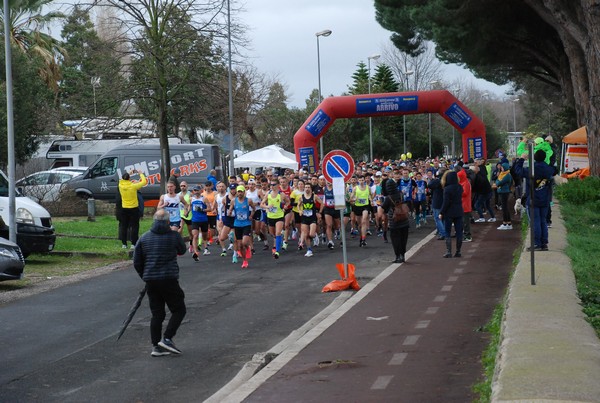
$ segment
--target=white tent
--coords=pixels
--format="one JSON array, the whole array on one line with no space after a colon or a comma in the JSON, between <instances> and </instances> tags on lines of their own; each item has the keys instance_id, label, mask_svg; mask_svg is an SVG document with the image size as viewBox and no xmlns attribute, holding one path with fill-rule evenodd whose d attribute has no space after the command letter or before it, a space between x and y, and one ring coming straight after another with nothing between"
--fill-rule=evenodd
<instances>
[{"instance_id":1,"label":"white tent","mask_svg":"<svg viewBox=\"0 0 600 403\"><path fill-rule=\"evenodd\" d=\"M242 168L246 167L253 168L276 167L280 167L294 169L298 169L298 164L295 158L295 154L291 153L276 145L272 145L253 151L249 152L239 157L234 159L234 168Z\"/></svg>"}]
</instances>

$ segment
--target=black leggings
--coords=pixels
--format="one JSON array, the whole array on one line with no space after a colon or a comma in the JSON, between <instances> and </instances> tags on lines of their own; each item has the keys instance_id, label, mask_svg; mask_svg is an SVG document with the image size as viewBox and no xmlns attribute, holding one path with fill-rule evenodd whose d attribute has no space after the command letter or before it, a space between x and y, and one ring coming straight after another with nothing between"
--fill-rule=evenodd
<instances>
[{"instance_id":1,"label":"black leggings","mask_svg":"<svg viewBox=\"0 0 600 403\"><path fill-rule=\"evenodd\" d=\"M390 237L394 251L395 255L398 256L402 255L403 257L406 252L406 249L409 229L407 225L406 227L400 228L390 229Z\"/></svg>"},{"instance_id":2,"label":"black leggings","mask_svg":"<svg viewBox=\"0 0 600 403\"><path fill-rule=\"evenodd\" d=\"M500 193L503 215L503 222L508 223L512 222L511 221L511 214L508 203L509 193Z\"/></svg>"}]
</instances>

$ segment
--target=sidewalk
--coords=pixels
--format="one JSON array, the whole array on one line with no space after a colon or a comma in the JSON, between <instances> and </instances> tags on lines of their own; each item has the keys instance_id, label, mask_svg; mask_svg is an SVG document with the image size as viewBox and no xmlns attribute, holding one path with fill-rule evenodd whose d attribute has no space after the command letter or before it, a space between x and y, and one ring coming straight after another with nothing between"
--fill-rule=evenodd
<instances>
[{"instance_id":1,"label":"sidewalk","mask_svg":"<svg viewBox=\"0 0 600 403\"><path fill-rule=\"evenodd\" d=\"M349 401L472 401L470 389L480 370L478 355L488 342L487 337L473 329L489 320L492 308L502 295L488 295L487 283L506 284L511 260L498 242L520 242L518 231L496 231L495 226L478 227L473 243L463 245L463 259L440 259L442 245L430 235L412 249L405 265L391 265L338 308L319 320L317 324L280 351L277 345L272 351L275 358L243 384L230 383L207 402L330 401L341 399ZM600 342L581 312L569 259L565 256L566 232L559 209L553 211L554 226L550 230L550 251L535 253L536 286L530 285L530 254L524 251L510 284L501 345L493 385L492 402L536 402L549 401L600 402Z\"/></svg>"},{"instance_id":2,"label":"sidewalk","mask_svg":"<svg viewBox=\"0 0 600 403\"><path fill-rule=\"evenodd\" d=\"M494 381L492 401L496 402L549 401L600 402L600 342L593 329L585 320L576 293L576 287L570 261L564 252L567 245L565 227L558 207L553 209L553 226L549 231L549 251L534 254L536 286L531 285L530 252L523 251L510 286L502 333L503 339L496 368L496 377Z\"/></svg>"}]
</instances>

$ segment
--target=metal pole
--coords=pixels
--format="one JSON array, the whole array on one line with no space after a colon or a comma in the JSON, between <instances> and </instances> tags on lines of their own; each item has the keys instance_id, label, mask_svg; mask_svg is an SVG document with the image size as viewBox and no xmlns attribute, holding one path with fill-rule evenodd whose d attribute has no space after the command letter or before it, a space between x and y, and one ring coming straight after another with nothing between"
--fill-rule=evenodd
<instances>
[{"instance_id":1,"label":"metal pole","mask_svg":"<svg viewBox=\"0 0 600 403\"><path fill-rule=\"evenodd\" d=\"M10 38L10 15L9 0L3 0L4 12L4 25L6 85L7 113L7 149L8 153L7 162L8 163L7 170L9 185L8 193L9 197L8 211L9 215L9 240L16 243L17 242L15 197L16 199L15 178L15 157L14 152L15 148L14 135L13 102L12 58Z\"/></svg>"},{"instance_id":2,"label":"metal pole","mask_svg":"<svg viewBox=\"0 0 600 403\"><path fill-rule=\"evenodd\" d=\"M429 123L429 140L428 138L429 144L429 156L431 159L432 155L432 121L431 114L430 112L428 117Z\"/></svg>"},{"instance_id":3,"label":"metal pole","mask_svg":"<svg viewBox=\"0 0 600 403\"><path fill-rule=\"evenodd\" d=\"M515 105L518 100L519 99L515 99L514 101L513 99L513 133L516 134L516 107Z\"/></svg>"},{"instance_id":4,"label":"metal pole","mask_svg":"<svg viewBox=\"0 0 600 403\"><path fill-rule=\"evenodd\" d=\"M373 145L372 124L372 117L369 117L369 132L370 158L371 163L373 160ZM370 76L371 72L371 57L368 57L368 93L371 94L371 80Z\"/></svg>"},{"instance_id":5,"label":"metal pole","mask_svg":"<svg viewBox=\"0 0 600 403\"><path fill-rule=\"evenodd\" d=\"M318 72L318 97L319 95L318 103L319 105L322 101L321 83L320 64L320 57L319 36L321 35L316 35L317 43L317 50ZM319 166L321 165L320 161L322 161L324 151L323 146L323 138L322 136L319 140L320 150L318 167Z\"/></svg>"},{"instance_id":6,"label":"metal pole","mask_svg":"<svg viewBox=\"0 0 600 403\"><path fill-rule=\"evenodd\" d=\"M529 210L530 232L531 271L531 285L535 285L535 264L534 251L535 235L534 198L535 175L534 170L534 144L530 144L529 147L529 192ZM545 220L545 217L541 218Z\"/></svg>"},{"instance_id":7,"label":"metal pole","mask_svg":"<svg viewBox=\"0 0 600 403\"><path fill-rule=\"evenodd\" d=\"M230 159L229 164L229 175L234 174L234 131L233 108L232 81L232 58L231 23L231 19L230 0L227 0L227 14L228 36L228 92L229 114L229 128L230 140L229 145L230 151L229 155Z\"/></svg>"},{"instance_id":8,"label":"metal pole","mask_svg":"<svg viewBox=\"0 0 600 403\"><path fill-rule=\"evenodd\" d=\"M346 241L345 226L343 213L343 209L339 209L341 224L342 249L343 253L343 260L345 276L347 279L349 275L348 273L347 254L347 246Z\"/></svg>"}]
</instances>

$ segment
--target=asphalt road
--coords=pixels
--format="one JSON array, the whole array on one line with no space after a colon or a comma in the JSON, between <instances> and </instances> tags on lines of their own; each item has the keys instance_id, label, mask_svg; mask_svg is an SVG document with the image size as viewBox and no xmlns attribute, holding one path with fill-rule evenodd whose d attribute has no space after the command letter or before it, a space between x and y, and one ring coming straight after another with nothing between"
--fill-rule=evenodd
<instances>
[{"instance_id":1,"label":"asphalt road","mask_svg":"<svg viewBox=\"0 0 600 403\"><path fill-rule=\"evenodd\" d=\"M221 258L214 246L210 256L202 256L199 263L193 262L189 254L180 258L182 288L186 293L187 315L175 340L183 355L154 358L150 356L149 325L150 315L146 299L120 342L116 342L116 336L122 322L143 284L132 268L117 271L6 304L0 306L0 329L2 365L0 369L0 401L131 402L200 401L210 396L228 382L255 353L267 351L338 298L348 298L352 293L321 293L322 286L338 277L334 264L342 260L341 247L330 251L323 246L316 248L314 257L307 258L292 245L279 260L273 260L268 251L259 250L246 271L231 263L231 257ZM368 238L367 248L358 248L358 240L348 239L349 262L356 264L359 283L364 285L386 267L393 258L391 245L374 236ZM408 248L433 230L432 223L418 230L411 229Z\"/></svg>"}]
</instances>

